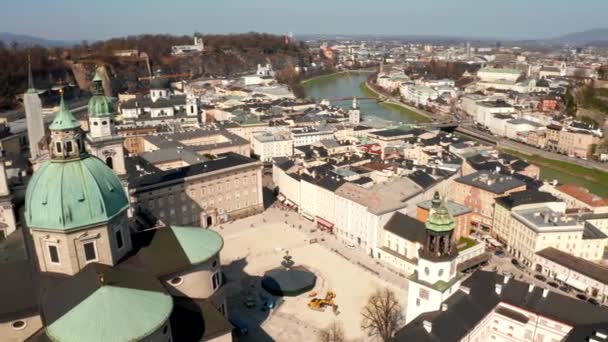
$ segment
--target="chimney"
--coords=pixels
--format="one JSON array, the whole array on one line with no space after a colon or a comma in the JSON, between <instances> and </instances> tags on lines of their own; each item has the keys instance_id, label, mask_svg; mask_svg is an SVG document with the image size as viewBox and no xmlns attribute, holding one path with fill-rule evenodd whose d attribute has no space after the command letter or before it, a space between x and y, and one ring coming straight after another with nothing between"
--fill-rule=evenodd
<instances>
[{"instance_id":1,"label":"chimney","mask_svg":"<svg viewBox=\"0 0 608 342\"><path fill-rule=\"evenodd\" d=\"M461 285L459 289L463 292L467 294L467 295L470 294L470 288L465 286Z\"/></svg>"},{"instance_id":2,"label":"chimney","mask_svg":"<svg viewBox=\"0 0 608 342\"><path fill-rule=\"evenodd\" d=\"M445 303L442 303L441 307L441 311L447 311L448 307L449 306Z\"/></svg>"},{"instance_id":3,"label":"chimney","mask_svg":"<svg viewBox=\"0 0 608 342\"><path fill-rule=\"evenodd\" d=\"M530 293L532 292L535 286L533 285L535 284L529 284L528 291Z\"/></svg>"},{"instance_id":4,"label":"chimney","mask_svg":"<svg viewBox=\"0 0 608 342\"><path fill-rule=\"evenodd\" d=\"M507 284L510 279L510 275L504 275L503 283L506 284Z\"/></svg>"},{"instance_id":5,"label":"chimney","mask_svg":"<svg viewBox=\"0 0 608 342\"><path fill-rule=\"evenodd\" d=\"M426 333L431 333L432 331L432 322L426 320L424 322L423 320L423 325L424 329L428 332Z\"/></svg>"},{"instance_id":6,"label":"chimney","mask_svg":"<svg viewBox=\"0 0 608 342\"><path fill-rule=\"evenodd\" d=\"M497 295L501 295L503 286L502 284L496 284L495 287L495 291Z\"/></svg>"},{"instance_id":7,"label":"chimney","mask_svg":"<svg viewBox=\"0 0 608 342\"><path fill-rule=\"evenodd\" d=\"M546 287L544 290L543 288L542 297L545 298L546 298L548 294L549 291Z\"/></svg>"}]
</instances>

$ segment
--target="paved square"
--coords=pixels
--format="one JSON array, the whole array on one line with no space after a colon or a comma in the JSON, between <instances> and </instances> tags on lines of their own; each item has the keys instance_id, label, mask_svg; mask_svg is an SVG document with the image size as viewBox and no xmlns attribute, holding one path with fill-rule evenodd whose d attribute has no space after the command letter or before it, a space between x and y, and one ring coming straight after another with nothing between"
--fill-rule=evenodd
<instances>
[{"instance_id":1,"label":"paved square","mask_svg":"<svg viewBox=\"0 0 608 342\"><path fill-rule=\"evenodd\" d=\"M293 212L288 219L284 212L273 208L264 213L216 228L218 232L224 236L225 244L222 254L222 262L228 281L226 288L230 315L236 315L248 323L251 333L241 340L248 341L262 341L271 339L277 341L317 341L317 330L323 328L335 320L342 322L348 340L369 340L360 327L361 317L360 313L367 299L376 288L390 287L406 304L405 278L402 287L398 287L384 280L323 245L309 243L309 231L315 226L311 223L297 218ZM262 301L259 295L266 292L260 289L260 281L265 271L280 265L286 250L292 255L295 263L305 266L317 274L317 283L314 290L323 297L328 289L336 293L335 303L340 307L337 317L329 307L323 312L311 310L307 305L310 299L306 293L296 297L284 297L282 302L269 314L261 310ZM257 301L255 309L245 308L246 299ZM327 234L325 238L334 239ZM364 258L368 257L357 251ZM256 325L260 325L260 329L256 329Z\"/></svg>"}]
</instances>

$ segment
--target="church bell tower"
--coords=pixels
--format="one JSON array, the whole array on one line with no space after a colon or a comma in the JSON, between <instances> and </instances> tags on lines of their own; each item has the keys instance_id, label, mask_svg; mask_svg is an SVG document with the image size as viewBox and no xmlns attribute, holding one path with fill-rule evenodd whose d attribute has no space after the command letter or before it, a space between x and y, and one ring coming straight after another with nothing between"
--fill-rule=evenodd
<instances>
[{"instance_id":1,"label":"church bell tower","mask_svg":"<svg viewBox=\"0 0 608 342\"><path fill-rule=\"evenodd\" d=\"M424 243L419 252L418 265L415 273L408 277L408 299L405 318L407 324L422 313L439 310L443 302L453 294L460 285L461 275L456 268L456 258L458 254L453 235L455 226L454 220L437 191L432 201L432 207L429 213L429 217L425 225L425 236Z\"/></svg>"},{"instance_id":2,"label":"church bell tower","mask_svg":"<svg viewBox=\"0 0 608 342\"><path fill-rule=\"evenodd\" d=\"M118 176L122 178L126 176L123 143L123 138L119 136L116 131L113 113L113 107L111 99L104 95L103 80L99 73L96 73L91 85L92 98L89 100L88 109L89 133L87 137L87 150L93 155L105 162Z\"/></svg>"}]
</instances>

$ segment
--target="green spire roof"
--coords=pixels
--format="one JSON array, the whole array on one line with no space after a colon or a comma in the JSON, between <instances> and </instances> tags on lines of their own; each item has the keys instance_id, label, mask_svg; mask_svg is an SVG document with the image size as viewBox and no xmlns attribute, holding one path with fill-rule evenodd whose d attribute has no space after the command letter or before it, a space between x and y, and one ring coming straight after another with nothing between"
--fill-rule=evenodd
<instances>
[{"instance_id":1,"label":"green spire roof","mask_svg":"<svg viewBox=\"0 0 608 342\"><path fill-rule=\"evenodd\" d=\"M62 231L74 230L105 222L128 208L128 202L127 197L118 178L106 164L97 158L88 155L81 159L77 159L65 162L59 162L47 161L34 173L27 187L25 205L25 216L28 227Z\"/></svg>"},{"instance_id":2,"label":"green spire roof","mask_svg":"<svg viewBox=\"0 0 608 342\"><path fill-rule=\"evenodd\" d=\"M425 225L427 229L437 232L442 232L454 230L455 224L454 220L447 208L443 202L441 202L437 209L434 210L429 217Z\"/></svg>"},{"instance_id":3,"label":"green spire roof","mask_svg":"<svg viewBox=\"0 0 608 342\"><path fill-rule=\"evenodd\" d=\"M65 103L63 93L61 93L60 107L59 111L55 117L55 118L49 127L50 130L72 130L76 129L80 127L80 123L74 116L69 109Z\"/></svg>"},{"instance_id":4,"label":"green spire roof","mask_svg":"<svg viewBox=\"0 0 608 342\"><path fill-rule=\"evenodd\" d=\"M432 203L432 207L433 209L437 209L440 207L441 203L441 199L438 191L437 190L434 194L434 196L431 202Z\"/></svg>"},{"instance_id":5,"label":"green spire roof","mask_svg":"<svg viewBox=\"0 0 608 342\"><path fill-rule=\"evenodd\" d=\"M88 105L88 109L89 117L111 117L113 112L113 107L111 99L104 94L103 84L103 80L97 71L92 81L91 90L93 95L89 101Z\"/></svg>"}]
</instances>

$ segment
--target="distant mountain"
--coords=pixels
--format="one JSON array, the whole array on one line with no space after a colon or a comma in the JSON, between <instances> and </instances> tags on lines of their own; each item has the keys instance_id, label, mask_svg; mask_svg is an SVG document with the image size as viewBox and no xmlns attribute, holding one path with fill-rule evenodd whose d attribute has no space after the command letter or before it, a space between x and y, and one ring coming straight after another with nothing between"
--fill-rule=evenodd
<instances>
[{"instance_id":1,"label":"distant mountain","mask_svg":"<svg viewBox=\"0 0 608 342\"><path fill-rule=\"evenodd\" d=\"M599 28L563 35L550 40L562 43L575 44L585 44L602 42L603 43L608 43L608 28Z\"/></svg>"},{"instance_id":2,"label":"distant mountain","mask_svg":"<svg viewBox=\"0 0 608 342\"><path fill-rule=\"evenodd\" d=\"M4 44L9 45L15 42L21 45L39 45L45 47L63 47L78 44L74 41L51 40L33 36L16 34L12 33L4 32L0 32L0 41L4 42Z\"/></svg>"}]
</instances>

